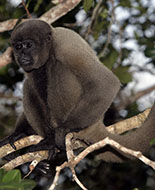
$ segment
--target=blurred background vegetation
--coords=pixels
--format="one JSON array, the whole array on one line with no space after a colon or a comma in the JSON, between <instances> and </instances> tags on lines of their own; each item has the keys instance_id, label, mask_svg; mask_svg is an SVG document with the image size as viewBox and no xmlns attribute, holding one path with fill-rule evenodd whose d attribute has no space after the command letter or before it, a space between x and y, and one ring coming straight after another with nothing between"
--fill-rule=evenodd
<instances>
[{"instance_id":1,"label":"blurred background vegetation","mask_svg":"<svg viewBox=\"0 0 155 190\"><path fill-rule=\"evenodd\" d=\"M106 114L105 119L106 126L136 114L153 104L155 93L153 90L155 86L155 0L105 0L101 1L97 0L84 0L73 10L55 22L52 26L61 26L69 28L79 33L90 45L95 51L102 63L104 64L116 74L122 83L121 89L113 104ZM102 161L97 161L91 156L78 165L77 169L78 175L80 179L89 190L134 190L155 190L155 174L153 170L138 161L134 161L121 164L106 163ZM16 120L18 116L22 111L22 98L23 72L14 62L0 69L0 138L10 134L13 129ZM24 8L21 4L20 0L0 0L0 22L14 18L26 18L27 16ZM36 19L55 5L49 0L26 0L25 2L32 16ZM51 164L51 172L48 172L48 175L43 176L37 172L32 173L30 177L38 183L37 189L44 189L51 183L54 172L54 164ZM66 169L61 176L60 184L56 190L75 190L80 188L73 182L71 182L71 173ZM0 54L4 52L9 45L9 40L11 31L0 33ZM24 166L21 166L23 173L27 171ZM155 157L155 151L152 151L152 158ZM140 95L137 93L140 91Z\"/></svg>"}]
</instances>

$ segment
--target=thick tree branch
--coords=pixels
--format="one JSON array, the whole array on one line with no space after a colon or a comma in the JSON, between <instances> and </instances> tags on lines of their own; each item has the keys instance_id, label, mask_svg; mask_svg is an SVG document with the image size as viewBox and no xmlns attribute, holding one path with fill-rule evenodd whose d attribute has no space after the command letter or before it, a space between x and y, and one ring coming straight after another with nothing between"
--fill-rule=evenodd
<instances>
[{"instance_id":1,"label":"thick tree branch","mask_svg":"<svg viewBox=\"0 0 155 190\"><path fill-rule=\"evenodd\" d=\"M17 150L21 149L25 147L39 143L43 138L37 135L34 135L30 136L23 138L19 140L14 143L16 147ZM15 151L10 144L7 144L1 147L0 148L0 158L2 158L7 155Z\"/></svg>"},{"instance_id":2,"label":"thick tree branch","mask_svg":"<svg viewBox=\"0 0 155 190\"><path fill-rule=\"evenodd\" d=\"M7 47L9 48L1 55L0 56L0 68L12 62L12 55L11 57L12 53L12 48L11 47Z\"/></svg>"},{"instance_id":3,"label":"thick tree branch","mask_svg":"<svg viewBox=\"0 0 155 190\"><path fill-rule=\"evenodd\" d=\"M54 22L76 7L80 2L82 0L62 0L64 1L60 1L60 3L54 7L52 8L40 17L41 20L45 21L50 24Z\"/></svg>"},{"instance_id":4,"label":"thick tree branch","mask_svg":"<svg viewBox=\"0 0 155 190\"><path fill-rule=\"evenodd\" d=\"M81 0L62 0L64 1L59 0L58 2L59 4L55 6L41 16L40 19L45 21L49 23L50 24L54 22L58 19L66 14L73 9L79 4ZM0 22L0 32L4 32L10 30L12 30L16 23L17 23L18 19L11 19L9 20L5 20L7 21Z\"/></svg>"},{"instance_id":5,"label":"thick tree branch","mask_svg":"<svg viewBox=\"0 0 155 190\"><path fill-rule=\"evenodd\" d=\"M148 116L150 112L151 109L148 109L143 112L137 115L132 117L132 118L127 119L114 124L108 127L107 128L108 131L114 134L121 134L135 128L139 128L143 123Z\"/></svg>"},{"instance_id":6,"label":"thick tree branch","mask_svg":"<svg viewBox=\"0 0 155 190\"><path fill-rule=\"evenodd\" d=\"M16 24L18 20L19 19L11 19L1 22L0 23L0 33L7 31L12 30Z\"/></svg>"}]
</instances>

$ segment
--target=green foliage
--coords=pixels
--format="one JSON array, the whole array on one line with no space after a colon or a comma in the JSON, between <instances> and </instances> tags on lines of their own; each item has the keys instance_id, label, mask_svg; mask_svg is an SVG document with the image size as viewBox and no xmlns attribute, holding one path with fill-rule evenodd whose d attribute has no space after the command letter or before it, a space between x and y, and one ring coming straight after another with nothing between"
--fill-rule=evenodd
<instances>
[{"instance_id":1,"label":"green foliage","mask_svg":"<svg viewBox=\"0 0 155 190\"><path fill-rule=\"evenodd\" d=\"M122 84L126 84L131 81L132 81L132 76L130 72L129 74L129 68L131 67L127 66L121 66L117 67L114 71L115 75L118 77Z\"/></svg>"},{"instance_id":2,"label":"green foliage","mask_svg":"<svg viewBox=\"0 0 155 190\"><path fill-rule=\"evenodd\" d=\"M38 10L40 6L43 1L44 0L38 0L38 1L35 6L34 8L34 12L38 11Z\"/></svg>"},{"instance_id":3,"label":"green foliage","mask_svg":"<svg viewBox=\"0 0 155 190\"><path fill-rule=\"evenodd\" d=\"M2 169L0 169L0 190L32 190L36 185L36 183L32 180L24 179L24 181L21 177L21 174L19 170L15 169L7 172Z\"/></svg>"},{"instance_id":4,"label":"green foliage","mask_svg":"<svg viewBox=\"0 0 155 190\"><path fill-rule=\"evenodd\" d=\"M93 0L84 0L83 6L85 11L87 12L92 6L93 2Z\"/></svg>"},{"instance_id":5,"label":"green foliage","mask_svg":"<svg viewBox=\"0 0 155 190\"><path fill-rule=\"evenodd\" d=\"M110 52L103 60L104 65L110 69L111 71L113 67L115 62L116 62L116 61L118 57L118 52L114 49L111 51Z\"/></svg>"},{"instance_id":6,"label":"green foliage","mask_svg":"<svg viewBox=\"0 0 155 190\"><path fill-rule=\"evenodd\" d=\"M120 0L120 6L129 7L131 7L131 2L132 1L128 0L123 1L125 0Z\"/></svg>"}]
</instances>

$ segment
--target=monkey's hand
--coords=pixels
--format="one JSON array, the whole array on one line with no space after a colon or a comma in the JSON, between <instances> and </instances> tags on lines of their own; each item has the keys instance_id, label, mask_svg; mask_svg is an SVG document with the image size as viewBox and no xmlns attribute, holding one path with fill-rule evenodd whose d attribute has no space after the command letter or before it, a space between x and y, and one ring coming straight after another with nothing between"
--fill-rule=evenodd
<instances>
[{"instance_id":1,"label":"monkey's hand","mask_svg":"<svg viewBox=\"0 0 155 190\"><path fill-rule=\"evenodd\" d=\"M4 139L0 141L0 147L5 145L6 144L10 144L13 149L16 150L16 146L15 146L14 142L26 136L26 135L22 133L23 134L18 133L20 134L14 133Z\"/></svg>"}]
</instances>

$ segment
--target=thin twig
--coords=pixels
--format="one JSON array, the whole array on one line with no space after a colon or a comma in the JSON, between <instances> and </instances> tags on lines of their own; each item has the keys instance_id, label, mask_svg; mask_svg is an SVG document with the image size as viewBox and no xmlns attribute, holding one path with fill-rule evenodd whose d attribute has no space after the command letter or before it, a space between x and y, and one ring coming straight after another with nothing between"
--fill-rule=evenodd
<instances>
[{"instance_id":1,"label":"thin twig","mask_svg":"<svg viewBox=\"0 0 155 190\"><path fill-rule=\"evenodd\" d=\"M117 68L120 64L121 66L122 56L122 38L123 30L120 25L120 23L115 17L116 22L119 27L119 39L120 43L119 54L117 64Z\"/></svg>"},{"instance_id":2,"label":"thin twig","mask_svg":"<svg viewBox=\"0 0 155 190\"><path fill-rule=\"evenodd\" d=\"M85 31L85 35L84 38L87 39L89 34L91 33L93 26L97 18L99 11L101 5L103 1L101 0L99 0L96 6L93 11L90 24L89 25L86 32Z\"/></svg>"},{"instance_id":3,"label":"thin twig","mask_svg":"<svg viewBox=\"0 0 155 190\"><path fill-rule=\"evenodd\" d=\"M22 0L22 4L27 14L28 18L31 18L32 17L24 1L25 0Z\"/></svg>"},{"instance_id":4,"label":"thin twig","mask_svg":"<svg viewBox=\"0 0 155 190\"><path fill-rule=\"evenodd\" d=\"M148 88L137 92L132 95L128 96L126 96L122 91L122 94L120 94L120 102L118 106L117 105L117 109L118 111L123 109L127 107L129 105L130 105L135 102L142 97L154 91L155 91L155 85L152 86Z\"/></svg>"},{"instance_id":5,"label":"thin twig","mask_svg":"<svg viewBox=\"0 0 155 190\"><path fill-rule=\"evenodd\" d=\"M111 18L108 30L108 34L106 43L103 49L100 53L98 57L100 58L105 56L103 55L107 54L106 53L108 47L110 43L111 38L112 26L113 22L114 24L115 15L114 11L115 9L114 4L114 0L110 0L112 5L111 16Z\"/></svg>"}]
</instances>

